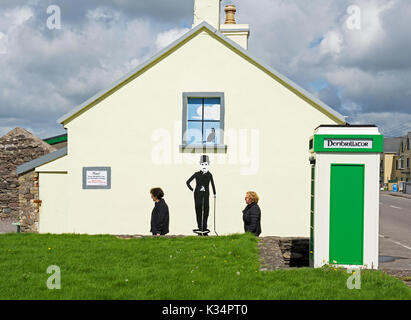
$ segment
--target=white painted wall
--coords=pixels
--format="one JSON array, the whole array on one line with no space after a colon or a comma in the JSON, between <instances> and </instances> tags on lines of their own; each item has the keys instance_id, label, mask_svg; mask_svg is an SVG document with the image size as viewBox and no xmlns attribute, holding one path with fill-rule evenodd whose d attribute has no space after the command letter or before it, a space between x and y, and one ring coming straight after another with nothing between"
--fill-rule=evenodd
<instances>
[{"instance_id":1,"label":"white painted wall","mask_svg":"<svg viewBox=\"0 0 411 320\"><path fill-rule=\"evenodd\" d=\"M61 172L66 173L67 171L67 156L64 156L48 163L44 164L40 166L35 169L36 172Z\"/></svg>"},{"instance_id":2,"label":"white painted wall","mask_svg":"<svg viewBox=\"0 0 411 320\"><path fill-rule=\"evenodd\" d=\"M40 207L39 218L39 233L49 233L60 234L69 232L68 225L68 213L66 204L67 198L67 173L52 172L47 173L39 172L39 184L40 188L38 197L44 201Z\"/></svg>"},{"instance_id":3,"label":"white painted wall","mask_svg":"<svg viewBox=\"0 0 411 320\"><path fill-rule=\"evenodd\" d=\"M66 203L67 199L67 155L50 162L42 165L36 168L35 171L39 173L39 199L44 201L40 207L39 218L39 233L68 233L68 222L67 207Z\"/></svg>"},{"instance_id":4,"label":"white painted wall","mask_svg":"<svg viewBox=\"0 0 411 320\"><path fill-rule=\"evenodd\" d=\"M217 231L221 234L243 232L242 211L245 207L244 198L246 192L252 190L260 194L260 206L262 210L262 235L291 236L309 236L310 171L308 147L308 139L319 124L335 124L331 119L297 96L253 64L244 59L206 32L202 32L182 47L122 88L66 125L68 130L67 183L67 197L63 203L68 213L68 232L96 234L102 233L117 234L149 234L151 213L153 206L148 190L153 187L161 187L165 192L165 199L170 209L170 234L191 234L196 225L193 195L186 186L185 182L199 167L198 162L201 154L183 154L178 150L181 143L182 92L224 92L226 105L225 116L227 154L220 154L217 159L210 153L211 169L217 187ZM82 168L86 166L110 166L112 170L112 190L82 190ZM162 163L151 156L159 149L159 143L170 144L170 149L165 151ZM244 148L235 143L243 133L248 137ZM210 198L209 228L213 229L212 198ZM250 139L252 131L256 140L250 147ZM248 160L251 155L255 157L254 163ZM44 203L50 200L46 197L41 197Z\"/></svg>"}]
</instances>

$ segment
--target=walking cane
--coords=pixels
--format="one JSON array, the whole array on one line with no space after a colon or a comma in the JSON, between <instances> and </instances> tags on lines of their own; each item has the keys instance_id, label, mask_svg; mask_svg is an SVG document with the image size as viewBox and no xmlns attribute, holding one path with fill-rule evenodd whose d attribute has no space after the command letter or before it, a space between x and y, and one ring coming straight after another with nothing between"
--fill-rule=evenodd
<instances>
[{"instance_id":1,"label":"walking cane","mask_svg":"<svg viewBox=\"0 0 411 320\"><path fill-rule=\"evenodd\" d=\"M217 236L219 236L216 230L216 197L214 197L214 231Z\"/></svg>"},{"instance_id":2,"label":"walking cane","mask_svg":"<svg viewBox=\"0 0 411 320\"><path fill-rule=\"evenodd\" d=\"M201 235L204 236L204 202L205 200L203 196L202 205L202 212L201 227Z\"/></svg>"}]
</instances>

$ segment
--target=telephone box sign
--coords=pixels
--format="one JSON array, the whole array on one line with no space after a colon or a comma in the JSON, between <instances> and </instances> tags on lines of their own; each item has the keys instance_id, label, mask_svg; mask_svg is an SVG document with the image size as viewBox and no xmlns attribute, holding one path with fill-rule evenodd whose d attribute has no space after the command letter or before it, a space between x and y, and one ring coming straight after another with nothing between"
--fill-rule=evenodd
<instances>
[{"instance_id":1,"label":"telephone box sign","mask_svg":"<svg viewBox=\"0 0 411 320\"><path fill-rule=\"evenodd\" d=\"M372 149L373 147L373 140L371 139L364 140L350 139L324 139L324 148L327 149L341 148L344 149Z\"/></svg>"},{"instance_id":2,"label":"telephone box sign","mask_svg":"<svg viewBox=\"0 0 411 320\"><path fill-rule=\"evenodd\" d=\"M383 135L333 135L315 134L313 138L313 142L310 142L310 148L311 152L323 152L327 153L334 152L340 153L339 152L347 153L345 152L360 153L379 153L383 152Z\"/></svg>"},{"instance_id":3,"label":"telephone box sign","mask_svg":"<svg viewBox=\"0 0 411 320\"><path fill-rule=\"evenodd\" d=\"M83 189L111 189L111 167L83 167Z\"/></svg>"}]
</instances>

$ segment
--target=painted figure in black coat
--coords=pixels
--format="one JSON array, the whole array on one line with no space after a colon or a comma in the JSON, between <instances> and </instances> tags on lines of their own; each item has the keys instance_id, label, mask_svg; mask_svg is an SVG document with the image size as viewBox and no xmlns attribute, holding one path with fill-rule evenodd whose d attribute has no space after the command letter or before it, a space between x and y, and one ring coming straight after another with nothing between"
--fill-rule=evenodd
<instances>
[{"instance_id":1,"label":"painted figure in black coat","mask_svg":"<svg viewBox=\"0 0 411 320\"><path fill-rule=\"evenodd\" d=\"M151 227L150 232L154 235L158 236L162 235L166 235L169 231L169 210L167 205L164 199L164 192L159 188L154 188L150 191L152 199L155 203L154 209L152 210L151 223Z\"/></svg>"},{"instance_id":2,"label":"painted figure in black coat","mask_svg":"<svg viewBox=\"0 0 411 320\"><path fill-rule=\"evenodd\" d=\"M207 228L207 224L209 213L209 197L210 193L209 188L210 182L213 190L214 197L216 197L216 190L212 174L209 171L209 163L210 165L209 157L205 155L206 156L201 156L200 163L202 169L198 172L194 173L186 183L189 189L194 192L194 197L196 214L198 229L193 231L201 235L206 235L210 232ZM192 188L191 183L195 178L196 182L196 186L195 189Z\"/></svg>"},{"instance_id":3,"label":"painted figure in black coat","mask_svg":"<svg viewBox=\"0 0 411 320\"><path fill-rule=\"evenodd\" d=\"M247 192L245 199L247 205L243 212L243 216L244 226L245 232L249 232L252 233L258 237L262 233L261 226L261 211L258 205L259 200L258 195L254 192Z\"/></svg>"}]
</instances>

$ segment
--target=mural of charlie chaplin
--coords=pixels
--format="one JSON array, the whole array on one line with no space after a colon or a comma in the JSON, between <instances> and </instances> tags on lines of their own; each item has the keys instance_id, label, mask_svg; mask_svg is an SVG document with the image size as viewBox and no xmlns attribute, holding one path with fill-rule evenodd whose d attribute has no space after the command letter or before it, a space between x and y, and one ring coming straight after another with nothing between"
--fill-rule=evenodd
<instances>
[{"instance_id":1,"label":"mural of charlie chaplin","mask_svg":"<svg viewBox=\"0 0 411 320\"><path fill-rule=\"evenodd\" d=\"M200 161L201 171L194 173L186 183L189 189L194 192L194 197L196 214L198 229L195 229L194 232L200 235L207 236L210 231L207 228L207 222L209 214L209 186L210 182L213 189L214 198L216 195L216 190L212 174L209 171L209 167L210 163L208 155L202 155ZM192 188L191 183L195 178L196 182L196 186L195 189Z\"/></svg>"}]
</instances>

